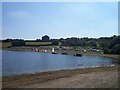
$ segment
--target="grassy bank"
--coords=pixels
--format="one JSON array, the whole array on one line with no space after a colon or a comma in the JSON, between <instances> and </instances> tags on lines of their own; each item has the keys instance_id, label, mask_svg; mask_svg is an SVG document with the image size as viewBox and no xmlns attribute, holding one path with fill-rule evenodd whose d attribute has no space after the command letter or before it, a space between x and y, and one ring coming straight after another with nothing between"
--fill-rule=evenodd
<instances>
[{"instance_id":1,"label":"grassy bank","mask_svg":"<svg viewBox=\"0 0 120 90\"><path fill-rule=\"evenodd\" d=\"M112 58L120 61L119 58L120 60L120 55L118 54L105 54L97 52L91 51L85 51L87 52L82 51L68 50L55 50L56 52L61 53L65 52L71 55L73 55L77 53L81 53L83 55L93 55L107 57ZM24 47L16 47L4 48L1 49L5 50L9 50L22 51L32 51L32 48L34 47L26 47L22 46ZM38 47L38 48L40 52L44 52L44 50L47 50L48 53L51 53L51 50L52 46L48 46L46 47Z\"/></svg>"},{"instance_id":2,"label":"grassy bank","mask_svg":"<svg viewBox=\"0 0 120 90\"><path fill-rule=\"evenodd\" d=\"M51 42L25 42L25 45L44 45L51 44Z\"/></svg>"}]
</instances>

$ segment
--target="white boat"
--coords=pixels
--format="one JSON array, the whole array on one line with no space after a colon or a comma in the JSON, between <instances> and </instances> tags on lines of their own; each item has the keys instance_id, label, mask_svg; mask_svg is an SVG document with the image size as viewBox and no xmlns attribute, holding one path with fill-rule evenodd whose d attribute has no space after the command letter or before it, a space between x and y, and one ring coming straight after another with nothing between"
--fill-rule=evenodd
<instances>
[{"instance_id":1,"label":"white boat","mask_svg":"<svg viewBox=\"0 0 120 90\"><path fill-rule=\"evenodd\" d=\"M52 48L52 52L54 52L54 48Z\"/></svg>"},{"instance_id":2,"label":"white boat","mask_svg":"<svg viewBox=\"0 0 120 90\"><path fill-rule=\"evenodd\" d=\"M52 54L58 54L57 51L56 53L53 47L52 49Z\"/></svg>"},{"instance_id":3,"label":"white boat","mask_svg":"<svg viewBox=\"0 0 120 90\"><path fill-rule=\"evenodd\" d=\"M47 50L44 50L44 52L47 52Z\"/></svg>"}]
</instances>

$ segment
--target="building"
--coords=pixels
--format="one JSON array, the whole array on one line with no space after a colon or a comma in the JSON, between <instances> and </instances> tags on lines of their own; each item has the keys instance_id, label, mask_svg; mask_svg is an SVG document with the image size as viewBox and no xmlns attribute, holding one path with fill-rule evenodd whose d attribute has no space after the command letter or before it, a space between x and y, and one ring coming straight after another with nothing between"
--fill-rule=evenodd
<instances>
[{"instance_id":1,"label":"building","mask_svg":"<svg viewBox=\"0 0 120 90\"><path fill-rule=\"evenodd\" d=\"M48 38L50 37L46 35L42 37L42 41L47 42L48 42L50 38Z\"/></svg>"}]
</instances>

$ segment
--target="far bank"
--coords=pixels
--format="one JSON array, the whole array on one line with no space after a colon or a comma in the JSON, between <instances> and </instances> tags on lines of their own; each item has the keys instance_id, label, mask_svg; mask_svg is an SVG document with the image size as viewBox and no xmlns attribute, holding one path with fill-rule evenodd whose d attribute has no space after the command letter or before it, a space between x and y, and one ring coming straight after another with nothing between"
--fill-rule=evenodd
<instances>
[{"instance_id":1,"label":"far bank","mask_svg":"<svg viewBox=\"0 0 120 90\"><path fill-rule=\"evenodd\" d=\"M115 61L120 62L119 58L120 60L120 54L105 54L101 52L94 51L90 51L76 50L65 50L59 49L61 50L57 49L60 47L58 46L54 46L55 50L56 52L61 54L62 53L66 53L72 55L77 54L75 53L79 53L83 55L93 55L106 57L115 59ZM21 46L19 47L10 47L8 48L4 47L0 49L5 50L19 51L32 51L33 53L33 48L37 48L39 51L37 52L45 52L46 49L46 53L52 53L52 48L53 46L47 46L35 47Z\"/></svg>"}]
</instances>

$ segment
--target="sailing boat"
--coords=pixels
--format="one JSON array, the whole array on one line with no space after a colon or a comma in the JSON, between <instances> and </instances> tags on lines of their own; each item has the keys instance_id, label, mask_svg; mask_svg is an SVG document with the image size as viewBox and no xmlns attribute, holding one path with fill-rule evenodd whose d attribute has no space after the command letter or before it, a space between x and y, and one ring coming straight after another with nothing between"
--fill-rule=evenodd
<instances>
[{"instance_id":1,"label":"sailing boat","mask_svg":"<svg viewBox=\"0 0 120 90\"><path fill-rule=\"evenodd\" d=\"M52 49L52 54L58 54L57 51L56 53L53 47Z\"/></svg>"},{"instance_id":2,"label":"sailing boat","mask_svg":"<svg viewBox=\"0 0 120 90\"><path fill-rule=\"evenodd\" d=\"M52 48L52 52L54 52L54 48Z\"/></svg>"}]
</instances>

